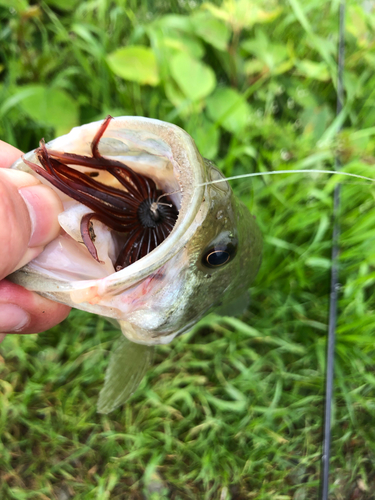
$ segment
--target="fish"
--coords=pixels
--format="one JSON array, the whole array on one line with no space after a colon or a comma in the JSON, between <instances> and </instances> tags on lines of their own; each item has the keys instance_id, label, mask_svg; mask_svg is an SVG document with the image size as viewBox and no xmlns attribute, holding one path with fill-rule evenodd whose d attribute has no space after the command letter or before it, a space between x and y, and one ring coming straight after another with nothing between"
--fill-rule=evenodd
<instances>
[{"instance_id":1,"label":"fish","mask_svg":"<svg viewBox=\"0 0 375 500\"><path fill-rule=\"evenodd\" d=\"M79 309L104 316L117 322L123 335L110 361L105 384L112 388L120 366L128 366L117 381L118 391L109 398L112 402L99 404L104 412L126 398L118 393L131 393L142 377L151 361L153 346L168 343L191 328L206 314L220 304L230 303L247 292L260 267L262 255L262 236L254 218L245 205L237 199L224 176L211 161L202 158L191 136L176 125L150 118L123 116L82 125L26 154L10 167L28 172L53 188L62 199L64 210L59 216L61 231L57 238L47 245L39 256L8 278L14 282L45 297ZM147 216L166 218L164 210L169 210L169 227L151 247L133 238L129 244L130 233L140 215L139 206L134 213L134 220L118 214L120 209L111 205L107 198L89 194L83 200L75 192L75 178L89 187L104 185L109 194L126 200L134 204L133 187L144 178L154 190L147 203ZM115 221L134 221L123 229L109 219L114 212ZM123 183L119 176L129 175ZM99 204L102 211L95 212Z\"/></svg>"}]
</instances>

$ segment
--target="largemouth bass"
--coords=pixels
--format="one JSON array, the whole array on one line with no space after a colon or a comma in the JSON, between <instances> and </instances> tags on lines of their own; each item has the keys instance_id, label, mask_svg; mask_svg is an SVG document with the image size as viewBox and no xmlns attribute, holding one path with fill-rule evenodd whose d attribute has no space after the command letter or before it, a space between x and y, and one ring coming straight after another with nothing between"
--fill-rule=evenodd
<instances>
[{"instance_id":1,"label":"largemouth bass","mask_svg":"<svg viewBox=\"0 0 375 500\"><path fill-rule=\"evenodd\" d=\"M219 170L209 161L201 157L192 138L178 126L156 120L138 117L120 117L109 120L103 130L103 122L95 122L75 128L68 134L24 155L12 167L32 173L46 183L51 180L64 203L64 211L60 215L61 234L34 260L10 277L12 281L53 300L87 311L115 319L119 324L124 335L132 342L149 346L167 343L190 328L204 315L219 303L232 300L245 292L256 275L261 261L262 238L253 216L235 196ZM127 238L107 225L105 217L93 216L91 208L69 195L68 188L63 193L53 175L60 162L115 190L123 189L124 197L130 193L129 188L122 186L107 163L122 171L121 165L140 176L145 176L157 186L155 193L164 193L153 204L175 206L178 216L161 242L142 257L118 266L119 249ZM82 233L82 219L90 220L86 232ZM127 255L134 251L128 243ZM92 159L96 154L96 163L81 158ZM223 182L208 184L221 178ZM75 185L69 180L69 190ZM43 164L48 174L41 171ZM102 132L98 138L98 131L102 126Z\"/></svg>"}]
</instances>

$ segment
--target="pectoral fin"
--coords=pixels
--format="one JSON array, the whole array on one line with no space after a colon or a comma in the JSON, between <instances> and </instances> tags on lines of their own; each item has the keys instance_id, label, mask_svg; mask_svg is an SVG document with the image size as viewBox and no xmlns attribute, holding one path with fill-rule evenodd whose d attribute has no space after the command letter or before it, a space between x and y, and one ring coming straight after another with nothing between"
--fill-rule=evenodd
<instances>
[{"instance_id":1,"label":"pectoral fin","mask_svg":"<svg viewBox=\"0 0 375 500\"><path fill-rule=\"evenodd\" d=\"M97 412L107 414L126 402L130 396L134 393L149 367L151 366L154 355L154 347L150 346L142 345L131 342L121 335L117 344L111 354L109 364L105 376L104 386L100 392L97 407Z\"/></svg>"}]
</instances>

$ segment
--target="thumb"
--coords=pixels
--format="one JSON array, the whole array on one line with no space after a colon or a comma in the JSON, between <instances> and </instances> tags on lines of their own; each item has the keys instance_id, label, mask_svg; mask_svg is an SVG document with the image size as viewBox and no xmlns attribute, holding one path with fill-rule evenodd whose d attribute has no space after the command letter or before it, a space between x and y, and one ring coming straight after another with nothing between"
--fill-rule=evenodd
<instances>
[{"instance_id":1,"label":"thumb","mask_svg":"<svg viewBox=\"0 0 375 500\"><path fill-rule=\"evenodd\" d=\"M7 169L0 169L0 280L34 258L43 250L44 246L58 235L60 228L57 217L63 209L62 202L52 189L42 184L32 175L22 171Z\"/></svg>"}]
</instances>

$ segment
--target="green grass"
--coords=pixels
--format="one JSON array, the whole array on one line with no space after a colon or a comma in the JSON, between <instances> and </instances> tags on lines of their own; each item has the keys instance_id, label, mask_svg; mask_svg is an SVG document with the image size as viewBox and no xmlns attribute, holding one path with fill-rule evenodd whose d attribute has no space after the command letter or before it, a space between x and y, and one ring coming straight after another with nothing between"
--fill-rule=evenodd
<instances>
[{"instance_id":1,"label":"green grass","mask_svg":"<svg viewBox=\"0 0 375 500\"><path fill-rule=\"evenodd\" d=\"M108 416L97 414L95 407L112 346L119 333L104 319L75 310L64 323L38 336L8 336L0 348L0 498L5 499L214 499L299 500L317 498L320 472L332 222L332 192L339 179L317 174L309 176L296 174L233 182L234 189L251 210L264 234L264 263L251 291L251 305L242 319L208 316L195 329L167 346L158 347L154 365L128 403ZM225 9L231 2L217 2L207 11L218 35L209 41L199 29L199 4L136 1L71 2L72 8L63 10L59 0L30 5L21 2L10 10L6 0L0 1L1 35L0 136L26 151L35 147L43 135L47 140L77 124L103 118L107 113L144 115L177 123L193 135L202 154L214 160L227 175L291 168L332 168L335 154L340 154L345 170L373 177L374 153L374 13L366 14L356 2L347 2L344 131L335 138L335 59L338 3L322 1L258 2L259 8L271 13L269 19L250 9L254 3L241 0L239 14L228 18ZM375 189L369 183L343 179L340 251L340 293L332 435L331 498L337 500L372 500L375 490L375 358L374 341ZM153 86L117 77L106 56L128 44L149 47L156 56L159 83ZM194 83L200 99L193 99L169 64L171 56L162 43L167 38L182 43L182 49L215 74L215 87L207 90ZM58 111L51 116L42 109L38 92L53 89L49 98ZM237 101L228 108L230 91ZM228 51L219 47L228 39ZM172 12L186 17L169 18Z\"/></svg>"}]
</instances>

